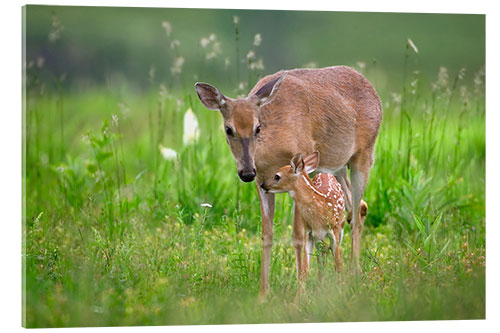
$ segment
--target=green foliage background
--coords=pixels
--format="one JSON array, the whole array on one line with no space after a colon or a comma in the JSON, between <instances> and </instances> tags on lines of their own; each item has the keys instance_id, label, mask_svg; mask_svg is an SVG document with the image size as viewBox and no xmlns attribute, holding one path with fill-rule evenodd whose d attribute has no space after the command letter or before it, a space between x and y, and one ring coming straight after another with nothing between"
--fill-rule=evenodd
<instances>
[{"instance_id":1,"label":"green foliage background","mask_svg":"<svg viewBox=\"0 0 500 333\"><path fill-rule=\"evenodd\" d=\"M475 15L207 10L26 6L25 11L25 109L23 114L24 204L23 220L24 326L35 327L393 320L472 319L485 317L485 180L484 15ZM371 79L384 104L384 118L376 148L376 159L365 195L369 208L362 246L362 275L334 272L332 257L327 261L322 282L317 280L317 266L313 265L306 296L299 304L292 303L296 289L294 254L291 245L292 202L288 195L278 195L271 273L271 294L263 305L257 301L260 267L260 213L254 185L240 182L221 127L221 115L202 108L192 88L197 79L215 84L230 96L244 94L263 75L285 68L311 66L313 61L317 67L339 64L352 65ZM192 144L183 143L184 115L190 107L200 123L200 139ZM342 259L348 264L350 253L349 226L346 230ZM163 158L160 147L174 148L178 157L172 160ZM215 58L206 59L218 41ZM261 34L261 45L253 44L257 33ZM207 37L208 47L202 47L201 39ZM178 58L184 59L182 66L174 66ZM236 28L233 16L240 18Z\"/></svg>"}]
</instances>

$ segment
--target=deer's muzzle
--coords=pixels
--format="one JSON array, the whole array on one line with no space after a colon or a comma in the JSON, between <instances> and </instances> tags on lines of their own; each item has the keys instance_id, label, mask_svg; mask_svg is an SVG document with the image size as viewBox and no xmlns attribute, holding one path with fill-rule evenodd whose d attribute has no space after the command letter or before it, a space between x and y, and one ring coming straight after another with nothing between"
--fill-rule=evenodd
<instances>
[{"instance_id":1,"label":"deer's muzzle","mask_svg":"<svg viewBox=\"0 0 500 333\"><path fill-rule=\"evenodd\" d=\"M254 167L253 169L249 170L244 170L246 169L240 170L239 169L238 174L241 180L245 182L250 182L254 180L256 175L256 171Z\"/></svg>"}]
</instances>

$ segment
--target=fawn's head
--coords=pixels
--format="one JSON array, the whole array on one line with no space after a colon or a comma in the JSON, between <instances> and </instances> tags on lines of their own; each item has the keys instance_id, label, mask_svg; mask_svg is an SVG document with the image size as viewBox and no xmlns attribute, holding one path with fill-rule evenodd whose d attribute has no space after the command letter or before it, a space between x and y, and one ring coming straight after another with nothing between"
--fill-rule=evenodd
<instances>
[{"instance_id":1,"label":"fawn's head","mask_svg":"<svg viewBox=\"0 0 500 333\"><path fill-rule=\"evenodd\" d=\"M254 94L245 98L232 99L223 95L217 88L205 83L196 83L195 88L199 98L205 107L212 110L219 110L224 118L224 126L227 140L237 165L238 174L241 180L245 182L250 182L254 180L256 175L256 171L254 157L256 144L262 131L266 130L261 125L259 118L261 112L261 108L271 102L277 94L278 89L287 73L265 84Z\"/></svg>"},{"instance_id":2,"label":"fawn's head","mask_svg":"<svg viewBox=\"0 0 500 333\"><path fill-rule=\"evenodd\" d=\"M279 169L272 179L266 180L261 186L266 192L277 193L292 191L295 189L295 185L301 174L306 176L317 168L319 163L319 152L316 151L303 158L301 153L294 155L291 160L291 164L283 167Z\"/></svg>"}]
</instances>

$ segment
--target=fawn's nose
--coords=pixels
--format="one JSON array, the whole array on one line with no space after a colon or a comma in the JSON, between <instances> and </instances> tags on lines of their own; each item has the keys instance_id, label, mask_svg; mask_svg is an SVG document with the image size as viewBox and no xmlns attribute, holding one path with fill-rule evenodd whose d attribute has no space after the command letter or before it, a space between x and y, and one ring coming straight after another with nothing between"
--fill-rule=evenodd
<instances>
[{"instance_id":1,"label":"fawn's nose","mask_svg":"<svg viewBox=\"0 0 500 333\"><path fill-rule=\"evenodd\" d=\"M267 192L268 190L268 189L263 181L260 185L260 186L263 190Z\"/></svg>"},{"instance_id":2,"label":"fawn's nose","mask_svg":"<svg viewBox=\"0 0 500 333\"><path fill-rule=\"evenodd\" d=\"M254 180L256 175L256 171L254 167L252 170L242 170L238 171L238 174L241 180L245 182L250 182Z\"/></svg>"}]
</instances>

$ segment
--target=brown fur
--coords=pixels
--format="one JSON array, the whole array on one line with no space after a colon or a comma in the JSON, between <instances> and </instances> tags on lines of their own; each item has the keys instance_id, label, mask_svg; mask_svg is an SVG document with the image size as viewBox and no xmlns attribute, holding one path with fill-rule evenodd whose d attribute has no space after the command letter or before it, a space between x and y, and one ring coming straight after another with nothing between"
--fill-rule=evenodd
<instances>
[{"instance_id":1,"label":"brown fur","mask_svg":"<svg viewBox=\"0 0 500 333\"><path fill-rule=\"evenodd\" d=\"M289 192L293 199L301 217L301 221L295 221L293 227L293 242L295 247L299 247L298 254L304 245L305 236L309 235L309 241L323 240L329 231L334 235L336 244L340 244L341 231L343 230L345 223L344 213L345 207L343 192L340 185L332 174L318 173L311 182L307 173L315 170L319 161L319 155L317 151L306 158L307 162L302 159L302 155L298 154L293 157L290 165L280 168L273 178L265 181L262 187L267 192L276 193ZM335 252L337 269L341 270L340 246L336 246ZM298 270L298 276L304 275ZM307 254L311 255L312 247ZM298 267L300 261L297 257Z\"/></svg>"},{"instance_id":2,"label":"brown fur","mask_svg":"<svg viewBox=\"0 0 500 333\"><path fill-rule=\"evenodd\" d=\"M270 256L273 236L272 223L274 212L274 194L264 193L260 188L260 184L274 175L280 167L287 164L296 153L307 155L315 151L321 152L318 170L335 174L344 191L347 209L356 211L351 226L353 235L352 251L356 270L360 271L359 260L360 239L364 220L360 214L361 200L373 160L374 146L382 119L382 109L380 100L375 90L368 80L353 69L345 66L336 66L320 69L297 69L279 72L265 77L259 81L246 98L232 99L224 96L214 87L201 83L196 83L196 89L201 101L207 108L220 110L224 118L225 126L230 126L235 134L227 139L236 162L240 178L245 181L256 179L261 204L263 245L261 279L261 296L268 291ZM346 167L351 169L350 182L347 176ZM294 221L301 218L295 212ZM261 131L257 134L256 129L260 126Z\"/></svg>"}]
</instances>

